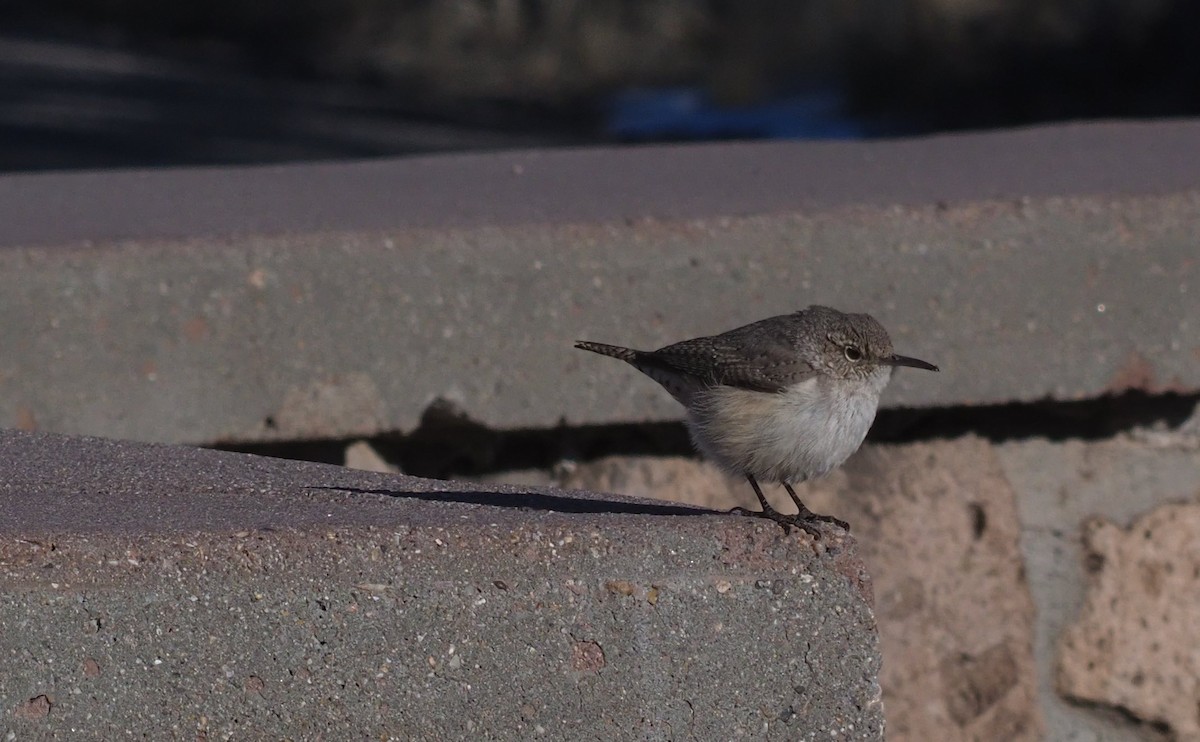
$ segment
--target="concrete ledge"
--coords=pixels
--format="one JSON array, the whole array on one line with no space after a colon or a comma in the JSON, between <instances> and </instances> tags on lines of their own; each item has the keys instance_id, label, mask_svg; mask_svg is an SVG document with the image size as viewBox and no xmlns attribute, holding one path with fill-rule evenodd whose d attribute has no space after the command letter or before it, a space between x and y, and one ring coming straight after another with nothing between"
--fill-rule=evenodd
<instances>
[{"instance_id":1,"label":"concrete ledge","mask_svg":"<svg viewBox=\"0 0 1200 742\"><path fill-rule=\"evenodd\" d=\"M922 406L1085 398L1128 389L1196 391L1200 381L1200 275L1195 264L1200 205L1200 124L1094 125L901 142L777 144L487 155L279 168L0 177L0 307L8 319L0 329L0 421L13 427L167 442L207 443L354 437L414 429L429 406L441 399L482 424L501 429L676 419L681 413L667 395L622 364L584 356L570 346L579 337L649 348L819 302L873 313L890 328L902 352L939 362L940 377L899 373L884 404Z\"/></svg>"},{"instance_id":2,"label":"concrete ledge","mask_svg":"<svg viewBox=\"0 0 1200 742\"><path fill-rule=\"evenodd\" d=\"M7 432L0 434L5 480L0 486L0 698L4 729L18 738L81 734L92 738L226 736L422 738L653 738L882 739L879 656L868 581L849 541L814 542L768 523L679 506L506 487L484 492L460 483L434 482L210 451Z\"/></svg>"},{"instance_id":3,"label":"concrete ledge","mask_svg":"<svg viewBox=\"0 0 1200 742\"><path fill-rule=\"evenodd\" d=\"M0 176L0 246L284 233L384 231L402 228L460 228L530 224L615 223L649 218L667 221L781 212L813 213L848 206L884 206L1080 195L1159 194L1200 188L1200 122L1071 124L965 135L957 134L889 141L771 142L521 151L279 166L24 174Z\"/></svg>"}]
</instances>

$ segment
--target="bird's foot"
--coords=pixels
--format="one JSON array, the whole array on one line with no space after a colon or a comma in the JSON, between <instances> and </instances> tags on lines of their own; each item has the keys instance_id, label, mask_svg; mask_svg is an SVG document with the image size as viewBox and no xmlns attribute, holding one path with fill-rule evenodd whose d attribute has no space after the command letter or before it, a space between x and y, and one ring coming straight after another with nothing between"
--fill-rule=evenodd
<instances>
[{"instance_id":1,"label":"bird's foot","mask_svg":"<svg viewBox=\"0 0 1200 742\"><path fill-rule=\"evenodd\" d=\"M781 526L786 534L790 533L791 528L799 524L793 522L794 516L786 515L775 510L767 505L763 510L755 511L740 507L732 508L729 513L734 514L767 519L772 521Z\"/></svg>"},{"instance_id":2,"label":"bird's foot","mask_svg":"<svg viewBox=\"0 0 1200 742\"><path fill-rule=\"evenodd\" d=\"M849 533L850 529L848 522L831 515L821 515L806 510L805 512L797 513L795 517L800 520L811 522L827 523L832 524Z\"/></svg>"},{"instance_id":3,"label":"bird's foot","mask_svg":"<svg viewBox=\"0 0 1200 742\"><path fill-rule=\"evenodd\" d=\"M818 523L831 523L847 531L849 530L848 524L843 521L832 516L817 515L811 512L792 514L784 514L772 508L768 507L758 511L754 511L739 507L735 507L728 513L763 518L773 521L782 527L786 534L790 534L791 528L800 528L817 540L822 538L823 530Z\"/></svg>"}]
</instances>

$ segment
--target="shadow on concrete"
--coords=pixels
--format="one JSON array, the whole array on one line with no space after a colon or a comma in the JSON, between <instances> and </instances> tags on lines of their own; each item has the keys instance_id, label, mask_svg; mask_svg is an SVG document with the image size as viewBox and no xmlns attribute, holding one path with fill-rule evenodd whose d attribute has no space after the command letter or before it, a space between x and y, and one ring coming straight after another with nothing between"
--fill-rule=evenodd
<instances>
[{"instance_id":1,"label":"shadow on concrete","mask_svg":"<svg viewBox=\"0 0 1200 742\"><path fill-rule=\"evenodd\" d=\"M429 502L440 502L580 514L613 514L693 516L723 514L719 511L682 505L648 503L635 501L588 499L580 497L560 496L537 493L508 494L478 490L426 492L421 491L386 489L372 489L332 486L309 486L304 489L331 491L411 499Z\"/></svg>"}]
</instances>

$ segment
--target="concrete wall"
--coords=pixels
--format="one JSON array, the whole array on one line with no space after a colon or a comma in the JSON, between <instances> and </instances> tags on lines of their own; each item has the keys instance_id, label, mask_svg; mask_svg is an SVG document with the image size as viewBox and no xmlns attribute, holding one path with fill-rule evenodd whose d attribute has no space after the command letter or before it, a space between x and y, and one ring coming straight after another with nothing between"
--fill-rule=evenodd
<instances>
[{"instance_id":1,"label":"concrete wall","mask_svg":"<svg viewBox=\"0 0 1200 742\"><path fill-rule=\"evenodd\" d=\"M0 301L8 320L0 330L0 344L9 350L0 387L0 416L9 426L156 441L202 443L351 437L411 431L434 400L445 400L474 420L499 429L676 418L672 400L632 382L634 371L585 357L570 346L578 337L652 347L819 302L872 312L886 324L903 353L935 359L944 369L937 383L899 374L886 402L922 406L1086 398L1124 389L1187 390L1200 386L1200 292L1195 271L1200 125L1180 123L1123 127L1106 125L862 144L803 143L522 153L254 169L30 175L0 179Z\"/></svg>"},{"instance_id":2,"label":"concrete wall","mask_svg":"<svg viewBox=\"0 0 1200 742\"><path fill-rule=\"evenodd\" d=\"M1199 397L1200 124L1086 125L896 142L779 144L521 153L254 169L39 175L0 178L1 418L12 428L178 443L253 443L408 434L435 402L497 432L677 420L679 412L658 388L624 367L570 349L577 337L649 347L817 302L874 313L891 329L899 350L940 363L941 376L898 375L884 403L984 419L983 403L1077 419L1069 432L1032 420L1016 438L981 423L974 435L923 433L926 439L870 445L841 472L806 489L813 506L849 519L858 541L820 543L747 519L581 500L539 488L437 483L221 454L17 433L5 436L4 551L5 652L21 669L0 681L11 730L34 735L67 728L111 698L121 710L96 729L211 729L334 728L354 709L371 708L356 728L401 735L424 722L451 736L474 734L475 687L492 697L514 676L546 701L486 712L497 737L538 730L564 737L607 724L627 736L671 737L687 722L703 737L739 734L879 736L877 682L893 739L1152 739L1192 736L1189 634L1200 467L1195 420L1181 426ZM749 504L746 489L694 461L645 456L576 463L520 476L557 484L724 507ZM369 622L330 624L339 652L295 651L330 604ZM145 694L210 692L222 699L171 713L143 713ZM1169 410L1160 423L1099 419L1100 398L1131 389L1121 409ZM96 605L102 639L69 630ZM410 711L431 699L462 711L450 719ZM449 622L428 652L416 637L440 617ZM192 639L168 646L150 634L174 626ZM510 578L475 565L510 565L517 593L494 585ZM437 673L455 657L479 678ZM389 649L405 659L400 670L379 668ZM873 611L861 563L874 575ZM156 658L175 674L152 675Z\"/></svg>"}]
</instances>

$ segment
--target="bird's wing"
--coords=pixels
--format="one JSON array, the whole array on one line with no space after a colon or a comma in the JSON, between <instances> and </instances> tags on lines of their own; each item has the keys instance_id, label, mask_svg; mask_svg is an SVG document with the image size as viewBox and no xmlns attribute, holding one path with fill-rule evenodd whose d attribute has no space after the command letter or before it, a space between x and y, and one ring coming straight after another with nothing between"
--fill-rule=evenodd
<instances>
[{"instance_id":1,"label":"bird's wing","mask_svg":"<svg viewBox=\"0 0 1200 742\"><path fill-rule=\"evenodd\" d=\"M816 375L816 370L799 356L793 340L783 333L771 332L773 328L752 325L715 336L684 341L641 355L642 360L694 377L706 385L721 385L763 392L777 392Z\"/></svg>"}]
</instances>

